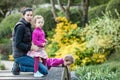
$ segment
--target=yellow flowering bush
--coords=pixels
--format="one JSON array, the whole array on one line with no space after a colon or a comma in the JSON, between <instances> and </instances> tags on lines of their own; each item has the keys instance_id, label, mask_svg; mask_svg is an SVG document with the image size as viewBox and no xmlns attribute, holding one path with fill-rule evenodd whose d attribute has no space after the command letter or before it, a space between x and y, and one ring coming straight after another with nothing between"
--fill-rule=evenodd
<instances>
[{"instance_id":1,"label":"yellow flowering bush","mask_svg":"<svg viewBox=\"0 0 120 80\"><path fill-rule=\"evenodd\" d=\"M98 45L102 47L100 48L104 47L103 48L107 46L108 45L105 45L109 43L103 44L105 43L105 39L101 38L102 37L97 38L97 39L93 45L91 43L93 38L93 34L96 34L93 32L97 32L93 29L92 31L88 26L82 29L77 26L77 24L74 24L66 19L65 17L58 17L57 20L59 23L57 23L55 31L55 33L51 39L48 39L52 41L51 42L47 47L46 50L49 56L52 57L62 58L67 54L72 54L74 56L75 60L75 65L73 65L72 66L73 69L75 66L76 65L85 65L101 63L105 61L106 59L106 57L104 53L103 55L104 51L101 55L98 50L97 54L95 51L97 44ZM107 42L107 39L106 40Z\"/></svg>"},{"instance_id":2,"label":"yellow flowering bush","mask_svg":"<svg viewBox=\"0 0 120 80\"><path fill-rule=\"evenodd\" d=\"M94 63L97 63L95 62L100 63L104 63L102 62L106 61L106 56L103 54L98 53L100 54L96 53L94 53L91 58Z\"/></svg>"}]
</instances>

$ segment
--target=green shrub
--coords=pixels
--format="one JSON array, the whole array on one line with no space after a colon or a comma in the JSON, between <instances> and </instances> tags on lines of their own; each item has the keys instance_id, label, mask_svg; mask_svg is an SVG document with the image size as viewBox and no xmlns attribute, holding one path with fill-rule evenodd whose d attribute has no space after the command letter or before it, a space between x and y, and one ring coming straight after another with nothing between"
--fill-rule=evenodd
<instances>
[{"instance_id":1,"label":"green shrub","mask_svg":"<svg viewBox=\"0 0 120 80\"><path fill-rule=\"evenodd\" d=\"M90 0L90 6L93 7L97 6L108 3L110 0Z\"/></svg>"},{"instance_id":2,"label":"green shrub","mask_svg":"<svg viewBox=\"0 0 120 80\"><path fill-rule=\"evenodd\" d=\"M51 11L51 9L47 8L48 9L44 8L37 8L34 12L35 15L42 15L44 17L45 23L44 27L42 28L46 31L44 32L50 31L55 28L55 21L53 17L53 15Z\"/></svg>"},{"instance_id":3,"label":"green shrub","mask_svg":"<svg viewBox=\"0 0 120 80\"><path fill-rule=\"evenodd\" d=\"M12 41L9 39L2 39L0 42L1 43L0 46L0 53L1 59L8 60L9 53L10 55L12 52Z\"/></svg>"},{"instance_id":4,"label":"green shrub","mask_svg":"<svg viewBox=\"0 0 120 80\"><path fill-rule=\"evenodd\" d=\"M120 45L120 41L119 43L120 39L119 40L120 35L119 37L120 31L120 22L119 24L120 19L112 19L108 16L110 15L105 15L101 18L97 18L99 19L95 21L97 22L90 23L91 26L87 28L90 28L86 36L86 38L89 42L89 46L91 45L95 49L95 53L96 51L99 52L97 51L102 52L107 52L111 53L111 50L113 54L114 53L113 51L115 48L116 47ZM97 40L98 43L94 44ZM107 54L105 55L110 55L108 54ZM105 41L102 41L103 40ZM104 49L106 50L103 50Z\"/></svg>"},{"instance_id":5,"label":"green shrub","mask_svg":"<svg viewBox=\"0 0 120 80\"><path fill-rule=\"evenodd\" d=\"M120 7L119 9L120 5L120 0L111 0L108 4L106 8L106 11L110 11L112 15L114 18L118 18L118 14L120 14ZM116 10L116 11L115 12L115 10ZM117 12L117 13L116 14L116 12Z\"/></svg>"},{"instance_id":6,"label":"green shrub","mask_svg":"<svg viewBox=\"0 0 120 80\"><path fill-rule=\"evenodd\" d=\"M2 55L0 53L0 70L5 70L5 65L2 63L1 62Z\"/></svg>"},{"instance_id":7,"label":"green shrub","mask_svg":"<svg viewBox=\"0 0 120 80\"><path fill-rule=\"evenodd\" d=\"M0 23L3 19L3 17L0 17Z\"/></svg>"},{"instance_id":8,"label":"green shrub","mask_svg":"<svg viewBox=\"0 0 120 80\"><path fill-rule=\"evenodd\" d=\"M103 13L105 13L105 9L107 5L105 4L102 5L94 7L89 10L88 15L90 20L93 19L97 18L95 17L99 17L103 16Z\"/></svg>"},{"instance_id":9,"label":"green shrub","mask_svg":"<svg viewBox=\"0 0 120 80\"><path fill-rule=\"evenodd\" d=\"M19 19L20 18L20 14L12 14L3 19L0 25L0 39L4 38L2 37L6 37L10 38L12 33L12 30L14 26Z\"/></svg>"},{"instance_id":10,"label":"green shrub","mask_svg":"<svg viewBox=\"0 0 120 80\"><path fill-rule=\"evenodd\" d=\"M109 61L120 61L120 46L115 48L115 53L111 54L109 58Z\"/></svg>"},{"instance_id":11,"label":"green shrub","mask_svg":"<svg viewBox=\"0 0 120 80\"><path fill-rule=\"evenodd\" d=\"M77 26L82 26L82 22L81 24L82 20L81 22L82 18L82 12L75 9L71 9L70 11L71 11L70 19L73 23L77 23L79 25Z\"/></svg>"},{"instance_id":12,"label":"green shrub","mask_svg":"<svg viewBox=\"0 0 120 80\"><path fill-rule=\"evenodd\" d=\"M0 64L0 70L5 70L5 65L4 64Z\"/></svg>"}]
</instances>

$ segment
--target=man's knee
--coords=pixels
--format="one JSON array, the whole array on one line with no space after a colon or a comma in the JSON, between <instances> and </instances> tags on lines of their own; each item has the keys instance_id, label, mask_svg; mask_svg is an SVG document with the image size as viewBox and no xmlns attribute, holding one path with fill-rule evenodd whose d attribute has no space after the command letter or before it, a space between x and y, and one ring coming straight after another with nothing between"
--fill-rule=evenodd
<instances>
[{"instance_id":1,"label":"man's knee","mask_svg":"<svg viewBox=\"0 0 120 80\"><path fill-rule=\"evenodd\" d=\"M40 69L40 72L45 75L46 75L48 74L48 70L46 66L44 69Z\"/></svg>"},{"instance_id":2,"label":"man's knee","mask_svg":"<svg viewBox=\"0 0 120 80\"><path fill-rule=\"evenodd\" d=\"M46 75L48 74L48 70L45 70L43 74Z\"/></svg>"}]
</instances>

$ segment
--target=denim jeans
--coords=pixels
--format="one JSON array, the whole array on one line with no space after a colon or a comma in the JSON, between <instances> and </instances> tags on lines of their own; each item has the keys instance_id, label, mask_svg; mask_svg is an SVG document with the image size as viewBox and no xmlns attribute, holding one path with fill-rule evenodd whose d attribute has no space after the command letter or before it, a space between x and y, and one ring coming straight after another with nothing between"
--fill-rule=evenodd
<instances>
[{"instance_id":1,"label":"denim jeans","mask_svg":"<svg viewBox=\"0 0 120 80\"><path fill-rule=\"evenodd\" d=\"M32 57L26 56L22 56L24 57L15 58L15 62L19 64L20 64L20 71L25 72L34 72L34 59ZM39 71L40 72L45 75L48 74L48 70L46 66L44 66L40 61L39 65L39 69L38 67Z\"/></svg>"}]
</instances>

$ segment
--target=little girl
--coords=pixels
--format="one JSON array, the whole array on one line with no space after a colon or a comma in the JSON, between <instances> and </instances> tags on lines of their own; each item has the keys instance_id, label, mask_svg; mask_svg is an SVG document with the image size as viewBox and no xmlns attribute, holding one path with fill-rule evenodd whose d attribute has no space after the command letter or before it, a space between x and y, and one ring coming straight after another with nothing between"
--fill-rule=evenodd
<instances>
[{"instance_id":1,"label":"little girl","mask_svg":"<svg viewBox=\"0 0 120 80\"><path fill-rule=\"evenodd\" d=\"M44 18L42 16L38 15L36 15L33 19L33 24L35 27L35 28L32 34L32 43L31 50L26 54L29 56L34 57L34 77L40 77L44 75L42 74L38 71L39 59L39 58L46 59L48 57L44 49L44 47L47 41L45 38L45 34L43 29L42 28L44 24Z\"/></svg>"},{"instance_id":2,"label":"little girl","mask_svg":"<svg viewBox=\"0 0 120 80\"><path fill-rule=\"evenodd\" d=\"M43 60L43 64L48 67L49 70L51 67L65 66L69 68L70 65L74 63L74 59L72 55L69 54L67 55L63 58L48 58Z\"/></svg>"}]
</instances>

